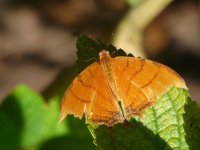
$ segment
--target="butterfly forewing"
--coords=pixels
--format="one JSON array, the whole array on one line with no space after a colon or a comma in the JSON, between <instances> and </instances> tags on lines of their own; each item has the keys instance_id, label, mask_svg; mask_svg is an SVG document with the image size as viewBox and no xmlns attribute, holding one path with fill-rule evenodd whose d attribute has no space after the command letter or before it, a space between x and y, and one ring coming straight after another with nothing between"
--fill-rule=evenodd
<instances>
[{"instance_id":1,"label":"butterfly forewing","mask_svg":"<svg viewBox=\"0 0 200 150\"><path fill-rule=\"evenodd\" d=\"M150 106L168 89L173 86L181 87L182 88L186 88L184 81L179 76L179 75L172 70L167 67L156 62L139 58L131 57L117 57L110 60L113 71L119 92L119 97L122 102L124 110L128 118L132 117L134 115L140 115L142 111L146 108Z\"/></svg>"},{"instance_id":2,"label":"butterfly forewing","mask_svg":"<svg viewBox=\"0 0 200 150\"><path fill-rule=\"evenodd\" d=\"M68 114L72 114L76 117L82 118L84 112L86 112L88 107L90 106L90 102L92 91L93 75L96 71L98 68L95 67L95 64L92 64L78 75L74 80L66 91L63 97L62 101L61 110L60 121L64 119Z\"/></svg>"},{"instance_id":3,"label":"butterfly forewing","mask_svg":"<svg viewBox=\"0 0 200 150\"><path fill-rule=\"evenodd\" d=\"M109 87L109 85L102 69L101 63L94 63L83 71L83 72L78 75L72 83L66 92L66 93L63 98L61 109L61 113L60 120L64 119L68 114L72 114L76 117L82 118L83 114L84 112L85 114L87 119L88 119L95 123L100 124L105 124L109 126L110 126L117 122L122 122L123 120L122 114L119 108L117 101Z\"/></svg>"}]
</instances>

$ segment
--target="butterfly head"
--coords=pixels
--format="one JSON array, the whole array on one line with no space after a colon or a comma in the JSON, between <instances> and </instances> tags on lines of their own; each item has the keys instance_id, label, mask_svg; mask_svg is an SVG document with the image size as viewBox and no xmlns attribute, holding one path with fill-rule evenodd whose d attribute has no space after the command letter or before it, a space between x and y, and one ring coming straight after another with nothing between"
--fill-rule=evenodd
<instances>
[{"instance_id":1,"label":"butterfly head","mask_svg":"<svg viewBox=\"0 0 200 150\"><path fill-rule=\"evenodd\" d=\"M110 58L110 56L109 51L105 50L103 50L99 53L99 57L101 61L102 60L106 58Z\"/></svg>"}]
</instances>

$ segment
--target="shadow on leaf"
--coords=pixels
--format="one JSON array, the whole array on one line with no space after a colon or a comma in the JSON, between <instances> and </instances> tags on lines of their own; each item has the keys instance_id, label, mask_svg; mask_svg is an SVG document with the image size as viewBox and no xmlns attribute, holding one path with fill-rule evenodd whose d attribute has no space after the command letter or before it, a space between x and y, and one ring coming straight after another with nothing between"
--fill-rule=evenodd
<instances>
[{"instance_id":1,"label":"shadow on leaf","mask_svg":"<svg viewBox=\"0 0 200 150\"><path fill-rule=\"evenodd\" d=\"M24 122L22 116L20 105L17 101L17 99L14 95L10 95L5 99L3 103L0 107L0 147L1 150L10 150L14 149L19 146L19 144L21 141L21 134L23 127Z\"/></svg>"},{"instance_id":2,"label":"shadow on leaf","mask_svg":"<svg viewBox=\"0 0 200 150\"><path fill-rule=\"evenodd\" d=\"M186 141L189 146L191 150L199 150L200 148L200 116L200 110L197 105L195 101L192 101L188 96L187 104L184 106L185 112L184 116L183 114L184 124L185 122L184 127L186 134Z\"/></svg>"},{"instance_id":3,"label":"shadow on leaf","mask_svg":"<svg viewBox=\"0 0 200 150\"><path fill-rule=\"evenodd\" d=\"M70 131L69 133L63 136L57 137L50 139L44 143L42 145L40 149L38 150L56 150L54 149L61 150L67 150L65 149L76 150L81 149L85 150L89 150L96 149L94 144L92 142L92 138L85 124L85 120L84 119L80 120L72 116L68 116L66 121L65 122L68 127Z\"/></svg>"},{"instance_id":4,"label":"shadow on leaf","mask_svg":"<svg viewBox=\"0 0 200 150\"><path fill-rule=\"evenodd\" d=\"M100 40L94 40L85 36L80 36L77 41L77 42L76 46L78 50L77 53L78 60L77 58L77 63L79 67L79 73L91 64L99 60L99 52L103 50L108 50L110 54L112 57L121 56L129 56L131 57L134 55L130 54L127 55L122 49L118 49L111 44L107 44L103 42Z\"/></svg>"},{"instance_id":5,"label":"shadow on leaf","mask_svg":"<svg viewBox=\"0 0 200 150\"><path fill-rule=\"evenodd\" d=\"M145 149L152 150L171 150L171 149L166 142L162 139L160 137L158 134L156 136L154 133L139 122L138 122L134 119L132 119L131 122L126 122L123 124L117 124L111 128L109 128L106 126L100 126L95 129L90 125L89 127L90 131L94 133L96 137L95 142L100 148L100 149L107 150L135 150L147 150Z\"/></svg>"}]
</instances>

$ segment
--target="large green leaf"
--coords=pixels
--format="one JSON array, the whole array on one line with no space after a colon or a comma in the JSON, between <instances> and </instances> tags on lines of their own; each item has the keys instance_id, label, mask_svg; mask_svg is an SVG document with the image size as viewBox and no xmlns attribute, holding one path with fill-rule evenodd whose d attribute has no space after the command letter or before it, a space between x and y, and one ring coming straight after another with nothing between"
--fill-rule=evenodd
<instances>
[{"instance_id":1,"label":"large green leaf","mask_svg":"<svg viewBox=\"0 0 200 150\"><path fill-rule=\"evenodd\" d=\"M81 121L72 117L68 117L62 124L58 124L58 119L60 111L60 99L56 98L51 99L46 103L43 98L33 91L27 87L22 85L17 87L4 101L0 106L0 150L26 149L55 150L63 150L68 149L72 150L83 149L89 149L91 150L95 148L92 142L92 138L89 133L87 127L84 123L84 119Z\"/></svg>"},{"instance_id":2,"label":"large green leaf","mask_svg":"<svg viewBox=\"0 0 200 150\"><path fill-rule=\"evenodd\" d=\"M99 126L90 123L88 127L91 133L94 138L95 145L101 149L121 149L132 149L141 150L150 149L154 150L167 149L175 149L179 150L189 149L196 150L200 149L200 145L198 141L200 141L200 111L195 102L192 102L189 95L187 90L174 87L164 93L160 98L155 104L154 106L147 109L142 113L142 118L136 118L136 117L129 121L127 121L123 124L118 124L111 128L109 128L103 125ZM78 60L78 64L81 69L82 70L90 64L98 59L98 53L103 49L109 50L110 54L116 53L112 56L126 55L121 48L118 52L117 49L112 46L108 47L101 45L106 45L93 40L83 36L78 39L77 44L78 52L77 50Z\"/></svg>"},{"instance_id":3,"label":"large green leaf","mask_svg":"<svg viewBox=\"0 0 200 150\"><path fill-rule=\"evenodd\" d=\"M14 147L23 148L37 147L40 144L47 139L53 136L58 136L66 134L68 131L64 124L58 125L57 124L58 117L59 113L59 106L58 100L51 100L48 106L41 97L30 89L25 86L20 86L15 89L13 93L5 99L3 104L0 107L0 120L1 124L0 135L0 149L5 150L14 149Z\"/></svg>"}]
</instances>

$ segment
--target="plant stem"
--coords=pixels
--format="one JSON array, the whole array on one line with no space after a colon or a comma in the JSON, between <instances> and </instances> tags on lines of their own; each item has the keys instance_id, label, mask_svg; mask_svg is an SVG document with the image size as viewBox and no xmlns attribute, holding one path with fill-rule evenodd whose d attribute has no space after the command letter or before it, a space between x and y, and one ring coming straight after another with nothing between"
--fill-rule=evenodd
<instances>
[{"instance_id":1,"label":"plant stem","mask_svg":"<svg viewBox=\"0 0 200 150\"><path fill-rule=\"evenodd\" d=\"M172 2L172 0L146 0L137 7L130 10L130 11L125 18L121 22L118 27L115 33L115 36L113 40L114 45L118 47L119 48L125 49L127 53L131 53L135 56L145 57L143 50L142 43L143 37L143 33L145 29L158 14Z\"/></svg>"},{"instance_id":2,"label":"plant stem","mask_svg":"<svg viewBox=\"0 0 200 150\"><path fill-rule=\"evenodd\" d=\"M109 127L109 131L111 140L113 144L114 150L118 150L117 149L114 138L112 132L112 127Z\"/></svg>"}]
</instances>

